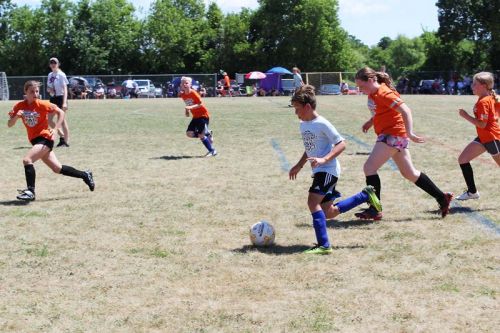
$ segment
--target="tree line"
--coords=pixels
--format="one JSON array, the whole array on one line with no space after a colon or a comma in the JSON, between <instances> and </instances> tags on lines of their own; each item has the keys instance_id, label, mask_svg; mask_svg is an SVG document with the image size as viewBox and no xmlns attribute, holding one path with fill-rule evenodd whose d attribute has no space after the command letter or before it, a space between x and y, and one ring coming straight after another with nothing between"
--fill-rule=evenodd
<instances>
[{"instance_id":1,"label":"tree line","mask_svg":"<svg viewBox=\"0 0 500 333\"><path fill-rule=\"evenodd\" d=\"M365 65L378 69L383 66L395 77L411 71L453 71L469 73L484 69L500 69L500 1L482 0L437 0L439 31L423 31L420 36L413 38L399 36L394 39L383 37L377 45L367 46L342 28L338 19L338 0L260 0L257 9L224 14L214 1L206 7L203 0L156 0L143 18L129 0L43 0L39 7L18 6L10 0L0 0L0 70L10 75L42 75L48 71L47 62L50 57L58 57L66 72L84 74L108 74L213 73L222 68L230 73L264 70L277 65L288 67L298 66L305 71L353 71Z\"/></svg>"}]
</instances>

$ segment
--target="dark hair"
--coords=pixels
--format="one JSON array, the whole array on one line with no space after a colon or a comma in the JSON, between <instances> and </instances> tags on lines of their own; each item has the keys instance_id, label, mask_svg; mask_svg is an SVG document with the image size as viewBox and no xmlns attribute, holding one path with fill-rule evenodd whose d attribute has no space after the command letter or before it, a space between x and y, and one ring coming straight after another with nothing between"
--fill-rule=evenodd
<instances>
[{"instance_id":1,"label":"dark hair","mask_svg":"<svg viewBox=\"0 0 500 333\"><path fill-rule=\"evenodd\" d=\"M304 85L302 86L296 90L292 97L291 102L297 102L303 105L307 104L311 104L312 109L316 109L316 101L315 90L314 86L310 85Z\"/></svg>"},{"instance_id":2,"label":"dark hair","mask_svg":"<svg viewBox=\"0 0 500 333\"><path fill-rule=\"evenodd\" d=\"M395 91L396 91L391 78L388 73L382 72L377 72L374 70L368 67L364 67L357 72L355 76L355 79L363 81L367 81L371 78L375 78L378 83L382 83L386 84L389 88Z\"/></svg>"}]
</instances>

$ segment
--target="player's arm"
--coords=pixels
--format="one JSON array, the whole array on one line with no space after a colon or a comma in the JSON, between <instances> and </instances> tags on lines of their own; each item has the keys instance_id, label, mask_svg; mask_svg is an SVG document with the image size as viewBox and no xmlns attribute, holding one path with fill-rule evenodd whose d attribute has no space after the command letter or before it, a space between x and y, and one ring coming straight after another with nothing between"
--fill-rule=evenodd
<instances>
[{"instance_id":1,"label":"player's arm","mask_svg":"<svg viewBox=\"0 0 500 333\"><path fill-rule=\"evenodd\" d=\"M55 125L54 129L57 129L61 128L65 115L64 111L61 109L56 105L51 103L50 105L50 109L52 113L53 112L57 114L57 121Z\"/></svg>"},{"instance_id":2,"label":"player's arm","mask_svg":"<svg viewBox=\"0 0 500 333\"><path fill-rule=\"evenodd\" d=\"M420 137L413 133L413 122L411 110L405 103L400 104L396 109L402 116L407 134L410 140L417 143L421 143L425 142L424 138Z\"/></svg>"},{"instance_id":3,"label":"player's arm","mask_svg":"<svg viewBox=\"0 0 500 333\"><path fill-rule=\"evenodd\" d=\"M311 162L311 166L314 167L327 163L338 156L345 150L346 146L346 145L345 141L341 141L334 145L332 149L328 154L323 157L311 157L306 159Z\"/></svg>"},{"instance_id":4,"label":"player's arm","mask_svg":"<svg viewBox=\"0 0 500 333\"><path fill-rule=\"evenodd\" d=\"M14 126L18 119L19 118L21 118L23 114L23 110L15 111L14 110L9 113L10 117L7 124L9 128L13 126Z\"/></svg>"},{"instance_id":5,"label":"player's arm","mask_svg":"<svg viewBox=\"0 0 500 333\"><path fill-rule=\"evenodd\" d=\"M67 110L67 103L68 93L68 89L67 84L64 84L63 93L63 101L62 106L63 110Z\"/></svg>"},{"instance_id":6,"label":"player's arm","mask_svg":"<svg viewBox=\"0 0 500 333\"><path fill-rule=\"evenodd\" d=\"M299 160L296 165L291 168L289 172L289 179L292 180L296 179L297 175L306 163L307 161L307 155L305 151L302 156Z\"/></svg>"},{"instance_id":7,"label":"player's arm","mask_svg":"<svg viewBox=\"0 0 500 333\"><path fill-rule=\"evenodd\" d=\"M367 133L369 129L373 126L373 115L369 120L362 125L362 131L365 133Z\"/></svg>"},{"instance_id":8,"label":"player's arm","mask_svg":"<svg viewBox=\"0 0 500 333\"><path fill-rule=\"evenodd\" d=\"M459 115L468 121L475 126L479 128L483 129L487 126L487 122L477 119L476 118L471 116L463 109L459 109Z\"/></svg>"}]
</instances>

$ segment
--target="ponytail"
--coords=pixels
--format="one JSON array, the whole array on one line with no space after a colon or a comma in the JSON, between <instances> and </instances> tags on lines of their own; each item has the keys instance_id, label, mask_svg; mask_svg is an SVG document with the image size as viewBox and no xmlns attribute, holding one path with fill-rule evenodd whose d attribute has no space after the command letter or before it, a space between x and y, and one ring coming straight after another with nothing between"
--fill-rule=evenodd
<instances>
[{"instance_id":1,"label":"ponytail","mask_svg":"<svg viewBox=\"0 0 500 333\"><path fill-rule=\"evenodd\" d=\"M355 76L355 79L363 81L367 81L371 78L376 80L379 83L383 83L388 86L391 90L396 91L391 78L388 73L382 72L377 72L372 69L368 67L364 67L357 72Z\"/></svg>"}]
</instances>

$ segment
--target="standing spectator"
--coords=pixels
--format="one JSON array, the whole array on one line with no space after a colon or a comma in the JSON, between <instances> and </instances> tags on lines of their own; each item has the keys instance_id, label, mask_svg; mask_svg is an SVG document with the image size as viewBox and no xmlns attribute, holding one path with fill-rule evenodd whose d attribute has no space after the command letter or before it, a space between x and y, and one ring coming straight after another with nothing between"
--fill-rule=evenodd
<instances>
[{"instance_id":1,"label":"standing spectator","mask_svg":"<svg viewBox=\"0 0 500 333\"><path fill-rule=\"evenodd\" d=\"M68 91L68 86L69 82L64 72L59 68L60 64L59 60L54 57L49 59L49 65L52 71L48 74L47 91L50 96L50 103L55 104L67 114L68 109L67 105ZM56 147L69 147L69 129L66 115L63 119L62 126L57 130L60 137L60 140ZM55 128L54 113L49 113L49 123L52 128Z\"/></svg>"},{"instance_id":2,"label":"standing spectator","mask_svg":"<svg viewBox=\"0 0 500 333\"><path fill-rule=\"evenodd\" d=\"M340 86L340 90L343 95L348 95L349 93L349 88L348 84L344 81L345 82L342 82Z\"/></svg>"},{"instance_id":3,"label":"standing spectator","mask_svg":"<svg viewBox=\"0 0 500 333\"><path fill-rule=\"evenodd\" d=\"M293 76L293 86L294 92L295 92L304 85L304 83L300 73L301 73L300 69L298 67L294 67L292 68ZM289 103L289 107L293 107L293 105Z\"/></svg>"},{"instance_id":4,"label":"standing spectator","mask_svg":"<svg viewBox=\"0 0 500 333\"><path fill-rule=\"evenodd\" d=\"M228 94L231 96L232 96L231 89L231 84L230 79L227 73L228 72L223 72L223 90L222 92L223 96L227 96L225 95Z\"/></svg>"},{"instance_id":5,"label":"standing spectator","mask_svg":"<svg viewBox=\"0 0 500 333\"><path fill-rule=\"evenodd\" d=\"M130 96L130 98L134 98L132 97L138 98L138 85L135 81L130 78L124 82L125 92L125 96Z\"/></svg>"}]
</instances>

